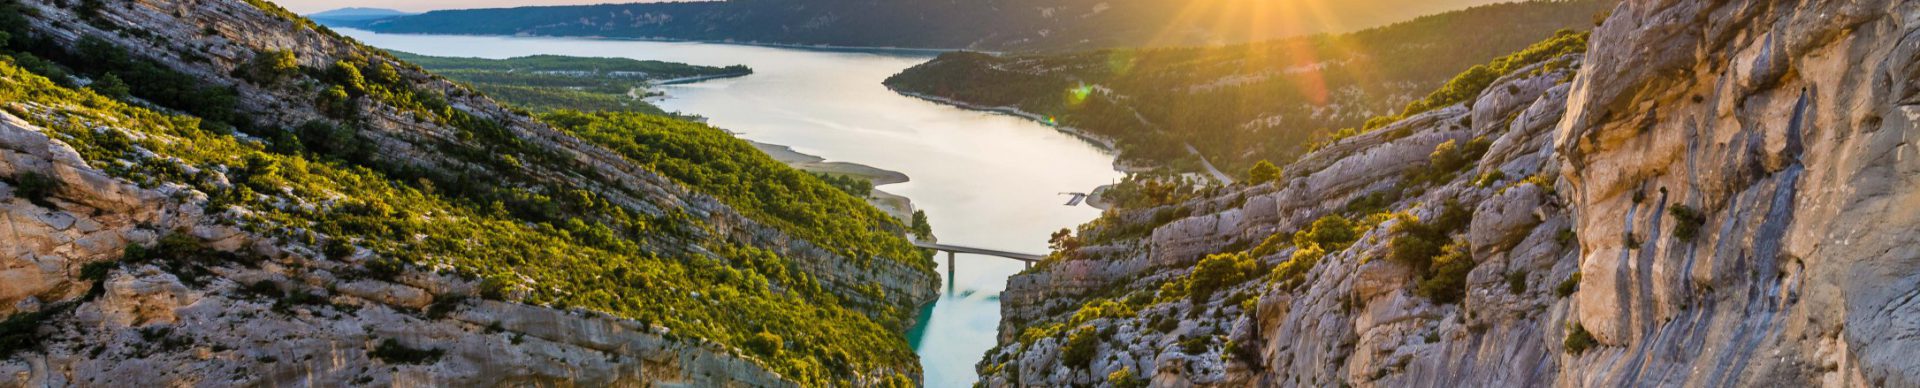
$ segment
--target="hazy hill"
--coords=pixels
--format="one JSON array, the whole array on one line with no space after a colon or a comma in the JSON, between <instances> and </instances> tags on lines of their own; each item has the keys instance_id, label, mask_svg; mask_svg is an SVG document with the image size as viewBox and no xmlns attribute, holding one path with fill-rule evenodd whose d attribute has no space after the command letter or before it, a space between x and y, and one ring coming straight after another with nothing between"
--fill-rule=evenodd
<instances>
[{"instance_id":1,"label":"hazy hill","mask_svg":"<svg viewBox=\"0 0 1920 388\"><path fill-rule=\"evenodd\" d=\"M1236 43L1269 38L1371 27L1433 13L1493 2L1489 0L1359 0L1332 2L1301 0L998 0L967 1L927 0L737 0L718 2L681 2L434 11L419 15L341 24L384 32L419 33L628 37L821 45L963 48L995 51Z\"/></svg>"},{"instance_id":2,"label":"hazy hill","mask_svg":"<svg viewBox=\"0 0 1920 388\"><path fill-rule=\"evenodd\" d=\"M307 15L307 18L319 21L329 21L352 22L412 15L413 13L389 9L380 8L348 7L319 12Z\"/></svg>"},{"instance_id":3,"label":"hazy hill","mask_svg":"<svg viewBox=\"0 0 1920 388\"><path fill-rule=\"evenodd\" d=\"M1050 117L1058 123L1118 139L1125 158L1176 166L1179 171L1195 171L1199 167L1182 144L1191 144L1222 169L1239 172L1258 160L1286 161L1341 128L1361 127L1370 118L1394 114L1470 67L1528 46L1563 29L1585 29L1613 3L1607 1L1585 0L1497 4L1444 13L1348 34L1312 36L1241 45L1156 49L1120 49L1069 53L996 56L969 52L951 53L905 71L886 81L895 90L952 99L981 106L1007 106Z\"/></svg>"}]
</instances>

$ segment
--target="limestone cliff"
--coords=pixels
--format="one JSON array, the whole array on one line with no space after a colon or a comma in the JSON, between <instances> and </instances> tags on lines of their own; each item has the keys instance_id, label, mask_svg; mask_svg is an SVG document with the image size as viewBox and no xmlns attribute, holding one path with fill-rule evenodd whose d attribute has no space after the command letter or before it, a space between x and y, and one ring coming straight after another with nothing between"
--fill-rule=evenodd
<instances>
[{"instance_id":1,"label":"limestone cliff","mask_svg":"<svg viewBox=\"0 0 1920 388\"><path fill-rule=\"evenodd\" d=\"M389 241L322 234L312 222L270 218L261 213L321 214L362 205L335 192L311 194L292 186L228 197L247 165L192 164L149 146L186 141L147 120L180 112L132 98L125 109L102 100L73 99L53 84L11 71L0 82L16 99L0 99L0 318L0 386L151 385L589 385L792 386L796 377L773 372L781 342L757 351L673 330L658 317L635 319L567 305L522 303L526 294L595 292L555 290L517 278L486 278L443 257L434 262L394 246L430 237L416 234ZM623 231L651 257L682 258L709 266L728 249L751 249L784 259L780 278L756 280L777 296L815 285L813 301L852 311L868 335L895 339L934 294L937 280L926 257L886 257L801 238L622 157L387 55L333 34L265 2L226 0L80 2L12 0L0 5L29 16L27 29L47 47L117 46L133 57L233 93L234 126L271 129L334 121L356 128L345 141L365 145L366 164L339 169L363 177L374 167L393 179L386 187L456 182L556 197L569 192L601 204L599 212L562 215L594 222L632 214L661 229ZM390 83L445 106L444 110L410 110L372 96L325 102L327 85L318 70L341 61L362 61L367 68L393 68ZM919 376L912 357L854 366L840 353L818 374L860 385ZM260 57L286 51L306 70L274 83L247 78ZM229 130L213 138L251 153L281 142ZM382 209L393 217L448 217L425 209ZM552 233L554 226L516 220L495 226ZM693 290L672 294L691 303L726 304ZM86 132L128 142L106 149ZM599 261L603 251L561 252ZM721 267L762 265L721 260Z\"/></svg>"},{"instance_id":2,"label":"limestone cliff","mask_svg":"<svg viewBox=\"0 0 1920 388\"><path fill-rule=\"evenodd\" d=\"M1409 117L1385 128L1335 142L1290 165L1280 183L1220 189L1184 203L1118 213L1080 230L1081 245L1009 281L1000 344L978 367L991 385L1322 386L1909 386L1920 384L1914 298L1920 278L1920 246L1912 237L1920 218L1910 207L1920 196L1910 137L1919 132L1920 4L1904 1L1664 1L1624 1L1591 34L1587 52L1510 73L1467 102ZM1462 148L1473 160L1461 171L1439 171ZM1154 213L1192 214L1157 226ZM1119 233L1152 226L1150 235Z\"/></svg>"}]
</instances>

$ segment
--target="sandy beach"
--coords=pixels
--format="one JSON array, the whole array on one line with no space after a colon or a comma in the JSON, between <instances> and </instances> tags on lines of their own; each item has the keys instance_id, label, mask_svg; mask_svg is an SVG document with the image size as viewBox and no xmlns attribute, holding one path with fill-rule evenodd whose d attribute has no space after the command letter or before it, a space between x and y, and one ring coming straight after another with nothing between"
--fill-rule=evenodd
<instances>
[{"instance_id":1,"label":"sandy beach","mask_svg":"<svg viewBox=\"0 0 1920 388\"><path fill-rule=\"evenodd\" d=\"M909 198L886 192L876 187L884 185L908 182L910 177L902 173L850 162L827 161L823 158L796 151L787 146L747 140L751 145L779 161L797 169L810 172L857 177L871 181L876 188L867 199L869 203L906 223L911 223L914 208Z\"/></svg>"}]
</instances>

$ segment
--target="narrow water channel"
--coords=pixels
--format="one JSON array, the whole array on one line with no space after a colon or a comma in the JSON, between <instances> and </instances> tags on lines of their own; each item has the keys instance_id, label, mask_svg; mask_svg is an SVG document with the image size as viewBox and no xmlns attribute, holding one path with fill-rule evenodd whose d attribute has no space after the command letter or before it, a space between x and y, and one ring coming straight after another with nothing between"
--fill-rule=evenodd
<instances>
[{"instance_id":1,"label":"narrow water channel","mask_svg":"<svg viewBox=\"0 0 1920 388\"><path fill-rule=\"evenodd\" d=\"M1092 220L1100 211L1083 205L1069 208L1065 192L1085 192L1118 179L1111 155L1088 143L1038 123L1003 115L970 111L899 95L880 85L884 78L932 57L931 53L810 50L722 44L556 38L400 35L342 29L343 33L373 46L430 55L496 58L538 54L635 58L717 66L744 64L756 70L751 76L664 87L668 98L657 104L668 110L707 117L710 123L750 140L782 145L829 160L857 163L905 173L911 182L883 186L879 189L911 198L917 208L927 211L940 242L1020 252L1045 253L1049 233ZM943 254L938 261L944 284L941 298L926 310L910 338L921 357L928 387L965 387L975 382L974 365L995 342L1000 313L998 299L1007 277L1022 270L1020 262L985 256L959 255L952 279Z\"/></svg>"}]
</instances>

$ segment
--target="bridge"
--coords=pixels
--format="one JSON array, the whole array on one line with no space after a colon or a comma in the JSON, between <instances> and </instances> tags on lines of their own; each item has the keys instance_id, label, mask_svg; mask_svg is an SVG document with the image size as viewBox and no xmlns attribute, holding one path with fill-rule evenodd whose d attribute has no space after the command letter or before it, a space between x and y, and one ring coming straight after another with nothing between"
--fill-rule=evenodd
<instances>
[{"instance_id":1,"label":"bridge","mask_svg":"<svg viewBox=\"0 0 1920 388\"><path fill-rule=\"evenodd\" d=\"M918 241L914 241L915 246L919 248L928 249L947 253L948 265L947 264L949 293L953 292L951 279L954 279L955 259L956 254L961 253L1001 257L1023 262L1025 268L1031 268L1032 264L1042 260L1045 256L989 249Z\"/></svg>"}]
</instances>

